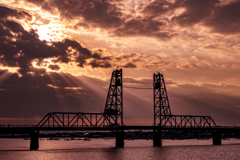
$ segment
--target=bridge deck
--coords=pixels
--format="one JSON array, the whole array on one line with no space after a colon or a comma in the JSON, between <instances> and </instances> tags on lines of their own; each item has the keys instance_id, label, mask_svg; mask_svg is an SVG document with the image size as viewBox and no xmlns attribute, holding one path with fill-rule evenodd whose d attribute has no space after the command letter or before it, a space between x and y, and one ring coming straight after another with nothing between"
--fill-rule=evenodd
<instances>
[{"instance_id":1,"label":"bridge deck","mask_svg":"<svg viewBox=\"0 0 240 160\"><path fill-rule=\"evenodd\" d=\"M215 131L219 131L223 133L230 133L239 132L240 134L240 127L195 127L168 127L160 128L153 126L124 126L112 127L108 126L98 127L48 127L24 126L7 126L5 127L0 127L0 134L27 134L31 133L35 131L105 131L124 130L152 130L156 129L167 130L200 130L205 131L203 130Z\"/></svg>"}]
</instances>

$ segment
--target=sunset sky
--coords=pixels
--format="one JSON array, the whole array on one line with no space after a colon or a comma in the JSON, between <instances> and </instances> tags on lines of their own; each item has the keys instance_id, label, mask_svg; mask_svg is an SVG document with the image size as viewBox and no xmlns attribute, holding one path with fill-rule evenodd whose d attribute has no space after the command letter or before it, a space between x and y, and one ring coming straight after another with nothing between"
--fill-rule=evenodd
<instances>
[{"instance_id":1,"label":"sunset sky","mask_svg":"<svg viewBox=\"0 0 240 160\"><path fill-rule=\"evenodd\" d=\"M130 87L151 88L153 73L160 72L164 75L172 114L185 115L211 115L218 125L240 125L240 11L240 0L234 0L1 0L0 5L0 124L36 124L46 113L57 111L80 112L103 112L112 71L118 68L123 68L123 86ZM128 125L153 125L153 89L139 89L123 88L124 102L124 123Z\"/></svg>"}]
</instances>

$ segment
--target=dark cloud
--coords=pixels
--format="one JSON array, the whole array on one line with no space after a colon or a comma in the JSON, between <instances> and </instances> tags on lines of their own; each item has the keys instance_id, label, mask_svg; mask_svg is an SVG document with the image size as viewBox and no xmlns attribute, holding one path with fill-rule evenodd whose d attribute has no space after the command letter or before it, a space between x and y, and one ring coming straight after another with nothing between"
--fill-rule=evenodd
<instances>
[{"instance_id":1,"label":"dark cloud","mask_svg":"<svg viewBox=\"0 0 240 160\"><path fill-rule=\"evenodd\" d=\"M211 14L214 10L216 6L219 2L219 0L203 0L199 1L185 0L187 1L182 1L178 7L181 8L181 7L185 9L185 11L179 16L172 19L181 25L185 26L192 25L196 24L200 22L204 19L211 15Z\"/></svg>"},{"instance_id":2,"label":"dark cloud","mask_svg":"<svg viewBox=\"0 0 240 160\"><path fill-rule=\"evenodd\" d=\"M240 16L239 18L240 12L240 1L234 1L226 5L220 6L214 10L214 13L208 18L204 21L204 24L212 28L213 31L216 32L226 34L231 34L240 33Z\"/></svg>"},{"instance_id":3,"label":"dark cloud","mask_svg":"<svg viewBox=\"0 0 240 160\"><path fill-rule=\"evenodd\" d=\"M96 53L93 53L92 56L92 58L98 59L102 59L101 58L100 54Z\"/></svg>"},{"instance_id":4,"label":"dark cloud","mask_svg":"<svg viewBox=\"0 0 240 160\"><path fill-rule=\"evenodd\" d=\"M156 0L145 4L137 9L140 13L144 13L145 17L160 17L175 11L178 9L184 9L184 12L179 15L172 18L170 22L166 22L168 23L175 22L182 26L191 26L197 24L202 24L211 28L213 32L216 32L226 34L230 34L239 33L240 29L240 20L239 16L240 12L238 8L240 7L240 1L233 1L226 4L221 4L220 0L203 0L199 1L185 0L176 0L174 3L160 0ZM148 35L152 35L149 32ZM125 25L128 23L126 21ZM124 28L125 29L128 27Z\"/></svg>"},{"instance_id":5,"label":"dark cloud","mask_svg":"<svg viewBox=\"0 0 240 160\"><path fill-rule=\"evenodd\" d=\"M140 6L136 9L138 10L142 13L146 15L155 17L163 15L170 11L171 11L179 6L181 2L181 0L177 0L174 2L173 3L166 0L157 0L149 2L142 6Z\"/></svg>"},{"instance_id":6,"label":"dark cloud","mask_svg":"<svg viewBox=\"0 0 240 160\"><path fill-rule=\"evenodd\" d=\"M53 47L58 49L61 56L59 58L60 61L63 62L67 63L71 61L71 55L75 57L76 57L76 62L78 62L78 66L83 67L84 64L86 64L86 59L90 58L92 54L91 51L86 48L82 47L80 43L74 40L66 39L64 41L60 42L55 42L53 43ZM69 53L67 51L73 52L72 53L70 56ZM68 48L71 47L71 49ZM72 50L73 49L75 50Z\"/></svg>"},{"instance_id":7,"label":"dark cloud","mask_svg":"<svg viewBox=\"0 0 240 160\"><path fill-rule=\"evenodd\" d=\"M118 36L142 36L155 37L161 39L166 39L171 38L171 34L167 32L162 29L165 25L166 24L162 21L158 21L148 17L146 18L139 17L128 20L124 24L124 25L116 29L113 33Z\"/></svg>"},{"instance_id":8,"label":"dark cloud","mask_svg":"<svg viewBox=\"0 0 240 160\"><path fill-rule=\"evenodd\" d=\"M109 56L103 56L103 55L102 51L97 52L99 53L96 52L91 55L91 57L97 60L112 60L116 58L117 57Z\"/></svg>"},{"instance_id":9,"label":"dark cloud","mask_svg":"<svg viewBox=\"0 0 240 160\"><path fill-rule=\"evenodd\" d=\"M102 68L110 68L112 65L107 61L98 61L94 60L89 63L92 67L93 68L99 67Z\"/></svg>"},{"instance_id":10,"label":"dark cloud","mask_svg":"<svg viewBox=\"0 0 240 160\"><path fill-rule=\"evenodd\" d=\"M132 63L128 63L124 65L123 68L136 68L136 65Z\"/></svg>"},{"instance_id":11,"label":"dark cloud","mask_svg":"<svg viewBox=\"0 0 240 160\"><path fill-rule=\"evenodd\" d=\"M115 2L111 0L80 0L82 1L76 0L51 0L47 2L45 2L41 0L35 1L31 0L27 0L39 6L42 6L43 9L51 11L52 9L56 9L59 11L61 18L69 19L70 20L75 19L81 17L83 18L84 23L82 22L78 23L78 25L87 24L87 25L104 28L108 28L117 27L121 25L123 23L121 10L114 4L111 2Z\"/></svg>"},{"instance_id":12,"label":"dark cloud","mask_svg":"<svg viewBox=\"0 0 240 160\"><path fill-rule=\"evenodd\" d=\"M92 55L92 52L86 48L82 47L80 43L74 40L66 39L61 42L53 42L52 45L48 45L46 41L39 40L38 35L32 30L28 32L19 24L15 22L11 21L0 22L0 32L3 32L5 34L0 35L0 55L4 56L0 60L4 65L9 66L20 67L19 72L23 75L27 74L33 66L31 62L36 59L39 59L39 65L44 58L57 57L59 62L67 63L72 62L72 57L76 57L75 58L74 62L77 62L79 67L84 67L84 65L90 65L93 67L107 67L107 68L111 66L109 62L100 62L94 61L89 64L87 64L86 60L91 58L98 59L107 59L96 53ZM16 34L12 34L13 31Z\"/></svg>"},{"instance_id":13,"label":"dark cloud","mask_svg":"<svg viewBox=\"0 0 240 160\"><path fill-rule=\"evenodd\" d=\"M157 0L146 3L136 9L130 13L124 13L123 8L123 1L105 0L84 0L80 1L76 0L51 0L47 1L41 0L33 1L35 0L28 0L28 2L32 3L51 13L58 12L61 18L67 20L75 20L81 18L77 24L72 28L78 29L79 26L83 27L86 29L92 29L99 28L107 30L111 36L140 36L153 37L162 40L167 40L177 35L177 34L167 27L171 24L178 24L185 27L200 24L210 27L212 31L225 34L230 34L239 33L240 29L239 28L239 10L240 2L236 1L226 4L221 4L220 0L203 0L199 1L187 0L177 0L173 2L165 0ZM179 9L185 9L180 15L175 16L170 19L165 17L172 14ZM141 13L141 16L136 17L136 13Z\"/></svg>"},{"instance_id":14,"label":"dark cloud","mask_svg":"<svg viewBox=\"0 0 240 160\"><path fill-rule=\"evenodd\" d=\"M4 56L0 60L1 63L7 66L17 67L21 67L20 68L19 72L24 75L27 73L32 66L31 62L33 59L42 58L46 58L56 56L58 56L58 53L56 49L50 46L44 41L40 41L37 34L32 30L29 32L23 29L23 27L19 24L13 21L10 21L6 20L4 21L0 21L0 31L4 32L5 34L0 35L0 55Z\"/></svg>"},{"instance_id":15,"label":"dark cloud","mask_svg":"<svg viewBox=\"0 0 240 160\"><path fill-rule=\"evenodd\" d=\"M27 74L26 73L34 71L31 63L32 59L53 57L58 55L56 49L50 46L44 41L40 41L38 36L33 29L29 31L31 32L26 31L22 26L22 25L14 21L6 20L6 17L13 16L17 18L28 18L32 16L24 12L17 11L9 8L3 7L3 10L0 10L0 14L5 16L1 16L0 21L0 54L2 57L0 60L1 63L6 66L16 67L20 67L19 72L23 75Z\"/></svg>"},{"instance_id":16,"label":"dark cloud","mask_svg":"<svg viewBox=\"0 0 240 160\"><path fill-rule=\"evenodd\" d=\"M171 2L163 0L154 0L156 1L149 2L140 7L136 10L144 14L138 22L132 18L124 23L121 27L116 30L116 34L120 36L133 35L139 35L159 37L168 37L169 34L164 31L165 24L159 24L162 22L156 21L156 16L159 19L165 20L162 16L166 16L168 14L173 13L178 9L184 9L183 13L179 15L172 18L171 21L167 20L165 21L166 24L174 22L182 26L192 26L196 24L199 24L207 26L211 28L213 32L216 32L224 34L235 34L240 32L240 19L238 15L240 15L240 11L239 9L240 5L240 1L232 1L228 3L224 4L219 1L221 0L203 0L199 1L187 0L176 0L175 2ZM155 19L146 23L146 19L152 18L154 17ZM154 27L148 28L148 24Z\"/></svg>"},{"instance_id":17,"label":"dark cloud","mask_svg":"<svg viewBox=\"0 0 240 160\"><path fill-rule=\"evenodd\" d=\"M68 63L73 61L77 63L79 67L84 67L84 65L89 65L94 68L96 67L107 68L111 67L111 63L107 61L112 58L102 56L101 51L97 51L100 53L93 53L88 49L84 47L78 42L74 40L66 39L60 42L53 42L50 44L45 41L41 41L38 35L35 30L26 31L21 24L14 21L6 20L6 16L13 15L17 17L17 14L22 15L22 12L18 12L14 10L8 9L5 6L2 13L0 9L1 16L5 18L0 18L0 57L1 55L0 62L6 66L17 67L21 68L18 71L23 75L29 74L31 72L40 72L34 69L33 70L32 61L37 59L38 61L37 65L41 65L45 57L46 58L54 57L58 59L54 62L59 62ZM58 66L53 66L48 66L52 69L59 69ZM86 59L94 59L88 64Z\"/></svg>"},{"instance_id":18,"label":"dark cloud","mask_svg":"<svg viewBox=\"0 0 240 160\"><path fill-rule=\"evenodd\" d=\"M2 6L0 6L0 19L4 18L13 17L17 18L18 19L22 19L31 20L32 18L32 16L26 12L24 11L20 11L13 9Z\"/></svg>"},{"instance_id":19,"label":"dark cloud","mask_svg":"<svg viewBox=\"0 0 240 160\"><path fill-rule=\"evenodd\" d=\"M221 4L219 0L203 0L199 1L185 0L187 1L183 1L179 4L178 8L184 8L185 10L182 14L178 16L173 18L172 20L183 26L189 26L201 23L202 24L211 28L213 32L216 32L224 34L232 34L239 33L240 31L240 19L238 15L240 14L240 10L239 9L240 5L240 1L233 1L229 3L225 4Z\"/></svg>"},{"instance_id":20,"label":"dark cloud","mask_svg":"<svg viewBox=\"0 0 240 160\"><path fill-rule=\"evenodd\" d=\"M76 29L80 26L87 29L92 28L98 28L107 29L109 32L109 34L113 34L116 36L139 36L156 37L160 39L166 39L171 38L171 34L163 30L164 25L165 27L165 22L153 19L153 16L145 17L147 16L140 17L136 17L129 14L123 14L122 11L120 3L118 1L106 0L100 1L102 0L84 0L80 1L76 0L53 0L51 1L41 3L42 7L49 11L53 8L57 9L60 14L61 18L69 20L75 20L80 18L84 19L80 21L73 27ZM145 15L145 13L154 14L154 12L150 13L151 7L146 6L142 11ZM160 4L164 9L164 3L170 5L174 5L166 2ZM37 4L39 5L39 0L35 3ZM158 6L154 9L157 10ZM30 2L34 3L36 2L32 1Z\"/></svg>"},{"instance_id":21,"label":"dark cloud","mask_svg":"<svg viewBox=\"0 0 240 160\"><path fill-rule=\"evenodd\" d=\"M105 57L100 53L96 53L96 52L92 54L92 52L86 48L82 47L80 43L74 40L65 39L64 41L60 42L54 42L53 45L56 48L61 52L61 56L59 58L60 61L66 63L71 62L71 59L73 55L75 58L75 62L78 62L78 66L82 67L85 65L89 65L93 67L91 68L98 68L96 67L105 68L109 68L113 65L110 64L112 57ZM94 59L87 63L86 59ZM67 53L68 50L69 52L70 50L71 54ZM71 49L68 48L71 47ZM75 50L72 50L73 49Z\"/></svg>"},{"instance_id":22,"label":"dark cloud","mask_svg":"<svg viewBox=\"0 0 240 160\"><path fill-rule=\"evenodd\" d=\"M49 65L48 68L50 68L52 70L59 70L61 68L57 65Z\"/></svg>"}]
</instances>

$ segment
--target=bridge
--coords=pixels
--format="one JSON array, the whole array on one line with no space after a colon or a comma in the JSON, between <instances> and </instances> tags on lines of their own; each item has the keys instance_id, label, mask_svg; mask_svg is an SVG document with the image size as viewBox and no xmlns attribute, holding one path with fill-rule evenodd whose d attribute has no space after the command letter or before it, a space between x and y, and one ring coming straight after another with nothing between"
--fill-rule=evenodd
<instances>
[{"instance_id":1,"label":"bridge","mask_svg":"<svg viewBox=\"0 0 240 160\"><path fill-rule=\"evenodd\" d=\"M21 125L0 125L0 134L29 134L31 138L30 141L30 149L39 149L39 141L38 139L40 131L77 131L81 130L96 131L113 131L116 136L116 147L124 147L124 130L153 130L153 146L162 146L161 130L194 130L211 131L214 145L221 145L221 133L240 133L240 128L232 127L223 127L217 126L213 119L209 116L176 115L173 115L171 112L166 88L163 75L160 73L153 74L153 83L154 105L154 123L150 126L125 126L123 122L123 92L122 69L116 69L112 74L108 91L104 112L102 113L67 112L55 112L47 113L43 119L38 124L33 126Z\"/></svg>"}]
</instances>

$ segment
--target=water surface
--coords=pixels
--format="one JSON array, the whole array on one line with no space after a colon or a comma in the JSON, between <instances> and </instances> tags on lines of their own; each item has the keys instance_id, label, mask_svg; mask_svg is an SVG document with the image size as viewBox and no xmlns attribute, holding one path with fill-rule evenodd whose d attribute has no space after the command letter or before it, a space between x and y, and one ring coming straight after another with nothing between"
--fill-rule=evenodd
<instances>
[{"instance_id":1,"label":"water surface","mask_svg":"<svg viewBox=\"0 0 240 160\"><path fill-rule=\"evenodd\" d=\"M163 140L163 147L152 147L152 140L125 140L125 148L115 148L115 139L103 140L105 139L92 139L91 141L75 140L70 141L58 140L39 140L39 149L35 151L29 149L30 144L30 140L16 139L0 139L0 159L8 160L13 159L29 160L62 159L89 159L119 160L150 159L161 159L165 160L180 159L239 159L240 155L240 140L236 139L222 140L222 145L212 145L212 140L195 140L197 139L189 140Z\"/></svg>"}]
</instances>

